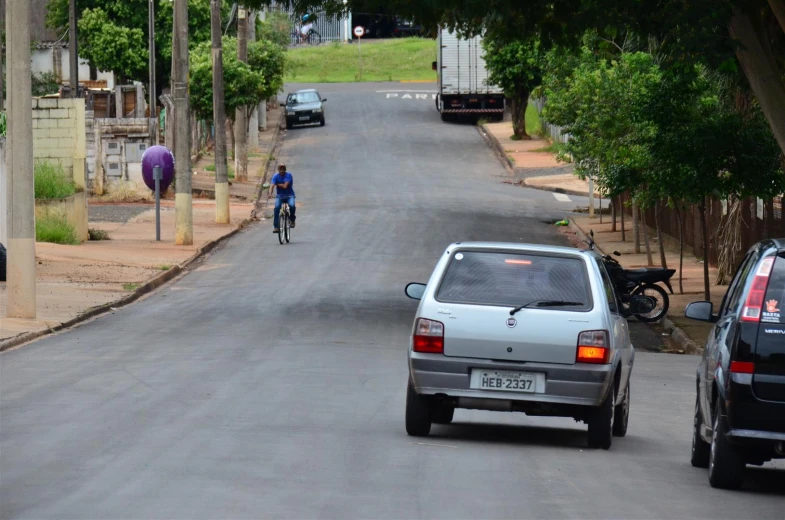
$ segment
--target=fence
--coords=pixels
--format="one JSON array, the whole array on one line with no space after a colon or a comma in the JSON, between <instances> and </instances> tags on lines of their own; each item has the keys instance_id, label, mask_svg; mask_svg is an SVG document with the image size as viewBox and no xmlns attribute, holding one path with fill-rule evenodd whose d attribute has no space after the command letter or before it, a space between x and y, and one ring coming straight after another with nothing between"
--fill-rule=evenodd
<instances>
[{"instance_id":1,"label":"fence","mask_svg":"<svg viewBox=\"0 0 785 520\"><path fill-rule=\"evenodd\" d=\"M768 200L750 198L722 201L709 198L706 205L706 225L708 240L708 258L711 265L718 265L722 250L730 247L735 250L725 252L728 259L728 268L733 271L746 251L757 242L766 238L785 237L785 213L783 209L783 196ZM700 208L696 205L689 205L681 208L681 214L685 252L703 259L703 239L700 217ZM660 201L659 208L660 230L674 241L679 239L679 210ZM737 214L739 219L737 232L735 234L735 249L723 236L727 233L732 215ZM655 210L651 208L645 212L644 220L651 229L656 229ZM625 215L631 215L631 209L625 206Z\"/></svg>"},{"instance_id":2,"label":"fence","mask_svg":"<svg viewBox=\"0 0 785 520\"><path fill-rule=\"evenodd\" d=\"M352 39L352 24L351 13L347 14L348 20L337 16L328 17L324 12L317 12L313 28L321 37L321 42L338 41L343 41L346 37L345 31L348 27L348 39ZM294 10L273 2L270 8L276 10L287 13L292 20L294 27L293 33L291 37L291 44L298 44L296 31L299 31L301 24L301 16L297 15Z\"/></svg>"},{"instance_id":3,"label":"fence","mask_svg":"<svg viewBox=\"0 0 785 520\"><path fill-rule=\"evenodd\" d=\"M542 113L546 102L545 98L538 98L533 100L542 124L543 136L548 137L554 142L566 143L570 137L569 133L564 132L562 127L550 124L542 118Z\"/></svg>"}]
</instances>

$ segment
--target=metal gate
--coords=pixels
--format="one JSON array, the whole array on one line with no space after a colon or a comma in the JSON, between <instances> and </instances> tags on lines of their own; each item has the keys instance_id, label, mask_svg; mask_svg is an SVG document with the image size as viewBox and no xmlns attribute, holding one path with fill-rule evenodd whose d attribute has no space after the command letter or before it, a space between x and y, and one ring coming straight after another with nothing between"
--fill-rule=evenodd
<instances>
[{"instance_id":1,"label":"metal gate","mask_svg":"<svg viewBox=\"0 0 785 520\"><path fill-rule=\"evenodd\" d=\"M346 36L345 31L348 31L348 39L352 39L352 22L351 13L348 13L347 18L342 18L338 16L329 17L323 12L315 12L316 18L313 28L321 37L321 42L339 41L343 41ZM299 32L301 25L301 16L296 15L293 9L289 9L274 2L273 2L270 8L285 12L289 15L292 20L294 28L291 38L291 44L297 43L297 31Z\"/></svg>"}]
</instances>

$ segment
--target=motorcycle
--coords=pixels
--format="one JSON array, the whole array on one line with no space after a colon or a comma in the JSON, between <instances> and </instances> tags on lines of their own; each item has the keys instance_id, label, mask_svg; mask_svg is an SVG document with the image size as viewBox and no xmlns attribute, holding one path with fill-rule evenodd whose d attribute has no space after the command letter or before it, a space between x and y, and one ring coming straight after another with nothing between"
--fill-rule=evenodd
<instances>
[{"instance_id":1,"label":"motorcycle","mask_svg":"<svg viewBox=\"0 0 785 520\"><path fill-rule=\"evenodd\" d=\"M646 323L656 322L665 316L669 308L669 295L658 283L664 284L673 295L674 293L670 280L677 271L673 269L656 268L624 269L618 261L610 255L606 254L602 259L617 292L621 299L623 304L628 305L632 296L646 296L655 301L655 307L647 314L635 314L636 319ZM592 230L588 242L591 250L595 250L594 235ZM614 256L622 256L618 251L613 251Z\"/></svg>"}]
</instances>

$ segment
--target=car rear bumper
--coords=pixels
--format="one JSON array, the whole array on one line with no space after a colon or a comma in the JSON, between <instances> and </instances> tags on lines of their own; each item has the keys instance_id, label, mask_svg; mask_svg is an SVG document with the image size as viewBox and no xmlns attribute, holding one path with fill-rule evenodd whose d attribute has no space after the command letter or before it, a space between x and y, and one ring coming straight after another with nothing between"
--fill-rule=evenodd
<instances>
[{"instance_id":1,"label":"car rear bumper","mask_svg":"<svg viewBox=\"0 0 785 520\"><path fill-rule=\"evenodd\" d=\"M568 407L595 407L601 404L613 380L613 365L560 365L537 363L506 363L481 359L455 358L438 355L409 352L410 373L413 383L418 394L436 396L453 400L456 407L463 408L496 409L519 409L516 403L541 403L545 405L564 405ZM525 393L509 391L480 390L471 388L471 373L472 369L487 370L505 370L521 372L540 373L545 374L545 387L543 393Z\"/></svg>"},{"instance_id":2,"label":"car rear bumper","mask_svg":"<svg viewBox=\"0 0 785 520\"><path fill-rule=\"evenodd\" d=\"M287 123L290 125L307 124L319 122L324 118L323 113L314 114L299 116L287 116Z\"/></svg>"}]
</instances>

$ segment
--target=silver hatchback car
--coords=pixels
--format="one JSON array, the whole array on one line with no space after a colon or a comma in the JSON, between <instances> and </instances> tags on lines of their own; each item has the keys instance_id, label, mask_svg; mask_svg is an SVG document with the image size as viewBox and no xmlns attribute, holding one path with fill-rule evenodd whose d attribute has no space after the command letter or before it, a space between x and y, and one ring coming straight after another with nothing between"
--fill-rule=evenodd
<instances>
[{"instance_id":1,"label":"silver hatchback car","mask_svg":"<svg viewBox=\"0 0 785 520\"><path fill-rule=\"evenodd\" d=\"M505 243L457 243L448 247L427 284L408 284L405 294L421 301L414 322L409 351L409 377L406 407L406 431L413 436L428 436L432 424L450 424L455 408L523 412L530 415L568 417L588 423L588 446L609 449L613 437L626 435L630 402L630 377L635 355L625 317L637 311L645 311L651 303L644 297L634 299L624 308L598 254L571 248Z\"/></svg>"}]
</instances>

